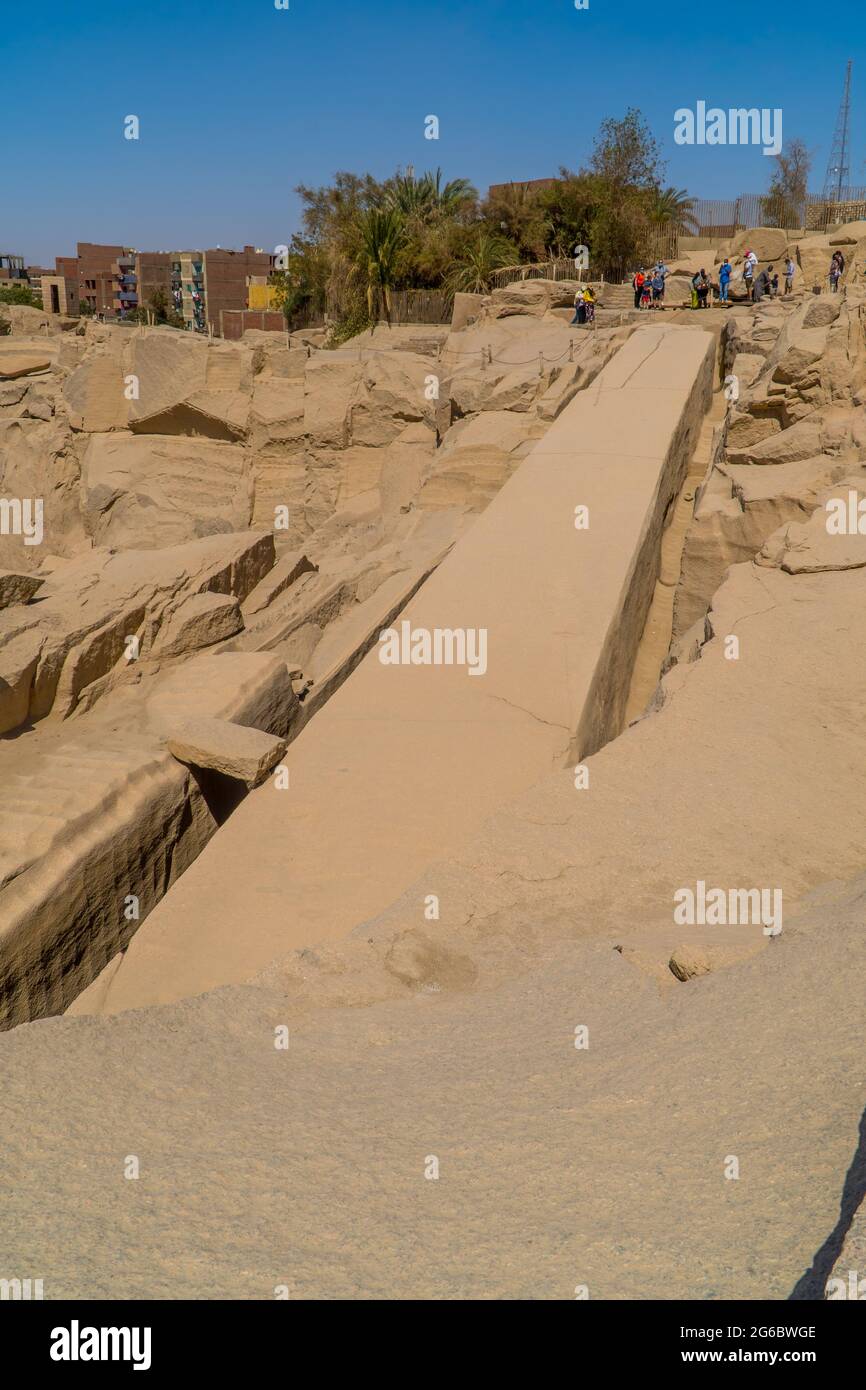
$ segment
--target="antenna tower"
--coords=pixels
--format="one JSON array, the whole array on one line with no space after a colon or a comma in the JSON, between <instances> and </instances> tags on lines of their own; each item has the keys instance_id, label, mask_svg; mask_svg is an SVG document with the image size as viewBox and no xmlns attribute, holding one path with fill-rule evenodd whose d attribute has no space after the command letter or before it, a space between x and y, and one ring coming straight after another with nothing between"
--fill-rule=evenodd
<instances>
[{"instance_id":1,"label":"antenna tower","mask_svg":"<svg viewBox=\"0 0 866 1390\"><path fill-rule=\"evenodd\" d=\"M832 147L825 177L822 201L842 203L849 191L850 127L850 95L852 62L849 58L847 63L844 90L835 128Z\"/></svg>"}]
</instances>

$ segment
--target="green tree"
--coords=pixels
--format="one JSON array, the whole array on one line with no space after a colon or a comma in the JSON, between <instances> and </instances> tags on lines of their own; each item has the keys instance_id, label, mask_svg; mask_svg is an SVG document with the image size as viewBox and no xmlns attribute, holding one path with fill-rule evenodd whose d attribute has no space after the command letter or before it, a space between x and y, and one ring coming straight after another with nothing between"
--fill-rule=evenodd
<instances>
[{"instance_id":1,"label":"green tree","mask_svg":"<svg viewBox=\"0 0 866 1390\"><path fill-rule=\"evenodd\" d=\"M686 190L667 187L663 189L654 190L650 206L650 219L657 225L664 226L677 233L696 234L699 229L695 215L695 200L689 196Z\"/></svg>"},{"instance_id":2,"label":"green tree","mask_svg":"<svg viewBox=\"0 0 866 1390\"><path fill-rule=\"evenodd\" d=\"M328 302L328 289L331 270L331 262L326 248L295 235L287 256L285 269L273 273L271 282L275 289L274 302L276 308L282 310L288 325L296 315L305 311L324 316Z\"/></svg>"},{"instance_id":3,"label":"green tree","mask_svg":"<svg viewBox=\"0 0 866 1390\"><path fill-rule=\"evenodd\" d=\"M659 146L638 108L629 108L621 119L608 118L602 122L594 144L589 171L596 174L612 189L642 189L651 191L659 186L661 171L664 167Z\"/></svg>"},{"instance_id":4,"label":"green tree","mask_svg":"<svg viewBox=\"0 0 866 1390\"><path fill-rule=\"evenodd\" d=\"M539 194L539 203L544 221L544 239L548 254L556 258L574 255L576 247L580 245L590 246L591 227L602 196L602 180L597 176L584 172L577 173L561 166L557 181Z\"/></svg>"},{"instance_id":5,"label":"green tree","mask_svg":"<svg viewBox=\"0 0 866 1390\"><path fill-rule=\"evenodd\" d=\"M150 294L145 304L138 307L128 318L133 322L143 324L165 325L182 329L186 327L183 317L174 310L170 303L167 291L163 286L157 286Z\"/></svg>"},{"instance_id":6,"label":"green tree","mask_svg":"<svg viewBox=\"0 0 866 1390\"><path fill-rule=\"evenodd\" d=\"M542 260L546 253L546 235L548 224L539 194L527 184L512 182L493 191L482 205L482 215L491 232L506 238L517 248L517 261Z\"/></svg>"},{"instance_id":7,"label":"green tree","mask_svg":"<svg viewBox=\"0 0 866 1390\"><path fill-rule=\"evenodd\" d=\"M447 277L446 284L450 292L489 293L492 286L493 272L502 267L515 264L517 259L517 247L504 237L481 227L464 249L461 258L454 266Z\"/></svg>"},{"instance_id":8,"label":"green tree","mask_svg":"<svg viewBox=\"0 0 866 1390\"><path fill-rule=\"evenodd\" d=\"M436 217L452 218L459 216L474 207L477 200L477 192L467 179L459 179L443 184L441 168L416 178L414 173L405 174L398 172L384 185L383 196L384 206L397 209L408 223L413 217L427 222Z\"/></svg>"},{"instance_id":9,"label":"green tree","mask_svg":"<svg viewBox=\"0 0 866 1390\"><path fill-rule=\"evenodd\" d=\"M780 153L774 157L775 163L767 194L762 200L762 216L769 225L792 228L804 225L808 183L812 165L812 155L803 141L795 137L785 145Z\"/></svg>"},{"instance_id":10,"label":"green tree","mask_svg":"<svg viewBox=\"0 0 866 1390\"><path fill-rule=\"evenodd\" d=\"M355 256L355 266L366 292L367 307L371 323L375 324L383 312L389 325L391 320L391 292L395 284L399 254L405 238L404 216L395 208L384 209L372 207L360 216L358 224L361 245Z\"/></svg>"}]
</instances>

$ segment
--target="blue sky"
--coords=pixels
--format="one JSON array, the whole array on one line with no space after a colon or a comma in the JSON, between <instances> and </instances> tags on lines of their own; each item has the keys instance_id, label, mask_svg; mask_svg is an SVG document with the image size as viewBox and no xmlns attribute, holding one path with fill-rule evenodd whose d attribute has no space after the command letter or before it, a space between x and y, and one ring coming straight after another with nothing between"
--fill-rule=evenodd
<instances>
[{"instance_id":1,"label":"blue sky","mask_svg":"<svg viewBox=\"0 0 866 1390\"><path fill-rule=\"evenodd\" d=\"M587 158L600 120L635 105L645 114L668 159L664 180L703 198L764 190L772 165L758 147L679 147L673 143L674 110L705 100L710 106L783 108L785 137L801 136L815 153L812 188L821 188L848 57L854 59L851 182L866 184L866 55L850 41L862 28L862 6L846 0L824 9L800 1L769 8L739 1L718 8L642 6L631 0L594 0L581 12L568 0L294 0L280 12L271 0L151 0L140 7L92 0L24 8L0 0L3 31L0 95L4 155L0 186L0 247L43 265L74 251L76 240L116 242L150 250L251 243L269 248L289 239L299 222L296 183L322 184L339 168L385 176L397 166L442 167L446 177L467 176L483 191L491 182L547 176ZM438 142L424 139L424 118L434 113L441 123ZM124 116L140 117L140 140L123 139Z\"/></svg>"}]
</instances>

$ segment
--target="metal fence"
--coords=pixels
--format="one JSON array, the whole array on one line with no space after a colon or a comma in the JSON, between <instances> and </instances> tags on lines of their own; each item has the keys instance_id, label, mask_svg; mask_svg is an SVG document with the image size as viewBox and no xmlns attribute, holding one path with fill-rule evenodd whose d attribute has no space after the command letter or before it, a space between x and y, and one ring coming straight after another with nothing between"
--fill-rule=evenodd
<instances>
[{"instance_id":1,"label":"metal fence","mask_svg":"<svg viewBox=\"0 0 866 1390\"><path fill-rule=\"evenodd\" d=\"M810 194L803 200L793 200L762 194L743 194L731 200L714 200L698 199L694 201L693 214L697 235L721 240L729 238L746 229L758 226L776 226L790 231L803 230L822 231L831 226L866 217L866 187L845 189L844 200L826 200L820 195Z\"/></svg>"}]
</instances>

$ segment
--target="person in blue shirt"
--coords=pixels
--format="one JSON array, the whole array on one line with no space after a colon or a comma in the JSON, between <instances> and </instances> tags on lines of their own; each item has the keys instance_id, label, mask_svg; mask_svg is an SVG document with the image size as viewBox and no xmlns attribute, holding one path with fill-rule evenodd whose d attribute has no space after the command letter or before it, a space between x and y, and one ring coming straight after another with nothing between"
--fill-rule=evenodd
<instances>
[{"instance_id":1,"label":"person in blue shirt","mask_svg":"<svg viewBox=\"0 0 866 1390\"><path fill-rule=\"evenodd\" d=\"M732 274L732 267L726 257L719 270L719 295L720 303L729 304L728 296L729 286Z\"/></svg>"}]
</instances>

